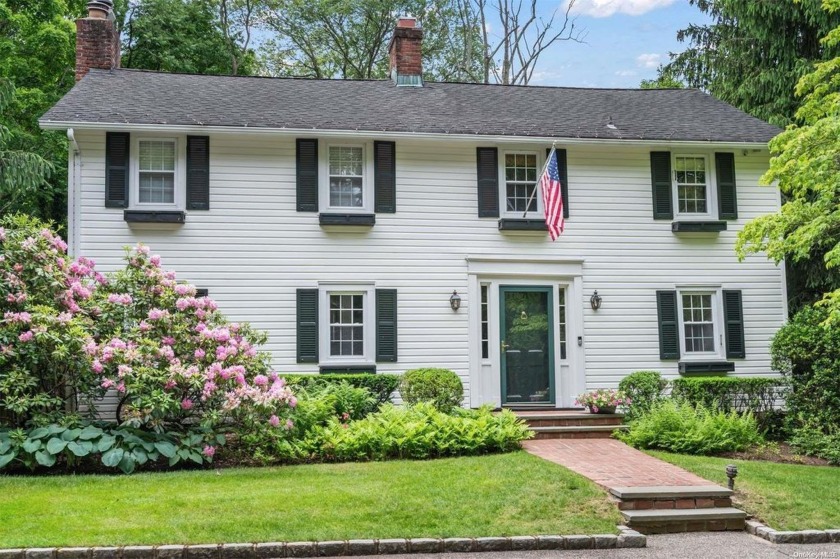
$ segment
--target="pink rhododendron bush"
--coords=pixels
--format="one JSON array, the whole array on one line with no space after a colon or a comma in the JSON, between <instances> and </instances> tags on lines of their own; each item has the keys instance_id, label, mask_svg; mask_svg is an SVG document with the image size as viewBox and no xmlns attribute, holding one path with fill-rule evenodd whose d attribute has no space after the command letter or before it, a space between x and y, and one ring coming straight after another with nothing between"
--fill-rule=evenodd
<instances>
[{"instance_id":1,"label":"pink rhododendron bush","mask_svg":"<svg viewBox=\"0 0 840 559\"><path fill-rule=\"evenodd\" d=\"M110 389L119 395L118 420L125 426L160 433L200 430L208 434L202 460L212 458L221 433L270 428L289 429L288 414L297 401L283 379L270 369L268 354L259 350L266 337L246 324L230 323L209 297L197 297L195 286L178 282L174 272L162 269L160 259L143 245L127 250L125 268L107 276L96 272L93 260L68 258L65 243L37 221L22 216L5 219L0 227L0 406L0 427L33 427L70 421L67 410L78 402L92 416L96 399Z\"/></svg>"}]
</instances>

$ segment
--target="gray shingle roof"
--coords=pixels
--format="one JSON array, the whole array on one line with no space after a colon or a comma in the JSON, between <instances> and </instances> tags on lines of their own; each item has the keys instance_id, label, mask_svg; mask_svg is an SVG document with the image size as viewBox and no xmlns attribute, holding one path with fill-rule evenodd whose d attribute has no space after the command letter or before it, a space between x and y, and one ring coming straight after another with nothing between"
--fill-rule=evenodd
<instances>
[{"instance_id":1,"label":"gray shingle roof","mask_svg":"<svg viewBox=\"0 0 840 559\"><path fill-rule=\"evenodd\" d=\"M41 118L41 123L152 124L391 132L652 140L765 143L780 130L698 90L653 90L532 87L427 82L422 88L396 87L391 81L350 81L190 75L124 70L93 70Z\"/></svg>"}]
</instances>

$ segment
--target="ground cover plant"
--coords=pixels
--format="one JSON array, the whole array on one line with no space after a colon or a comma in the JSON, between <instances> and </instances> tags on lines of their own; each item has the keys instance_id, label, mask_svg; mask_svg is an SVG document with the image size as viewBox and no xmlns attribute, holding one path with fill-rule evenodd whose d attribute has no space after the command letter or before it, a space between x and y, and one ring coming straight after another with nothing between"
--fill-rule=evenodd
<instances>
[{"instance_id":1,"label":"ground cover plant","mask_svg":"<svg viewBox=\"0 0 840 559\"><path fill-rule=\"evenodd\" d=\"M135 474L131 476L0 476L0 547L239 542L290 540L339 540L355 538L432 537L614 533L620 516L601 488L569 470L523 452L437 460L332 464Z\"/></svg>"},{"instance_id":2,"label":"ground cover plant","mask_svg":"<svg viewBox=\"0 0 840 559\"><path fill-rule=\"evenodd\" d=\"M725 472L726 464L735 463L739 471L735 484L735 498L737 505L775 529L780 530L835 529L840 525L840 470L834 467L790 464L751 460L746 461L727 458L692 456L662 452L650 452L653 456L677 465L715 483L726 486L727 478Z\"/></svg>"}]
</instances>

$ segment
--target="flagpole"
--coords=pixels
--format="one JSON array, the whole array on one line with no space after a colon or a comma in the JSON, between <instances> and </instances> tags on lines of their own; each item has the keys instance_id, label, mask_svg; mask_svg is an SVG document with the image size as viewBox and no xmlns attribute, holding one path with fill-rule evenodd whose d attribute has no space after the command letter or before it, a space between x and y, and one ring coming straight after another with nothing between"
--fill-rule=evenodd
<instances>
[{"instance_id":1,"label":"flagpole","mask_svg":"<svg viewBox=\"0 0 840 559\"><path fill-rule=\"evenodd\" d=\"M548 156L545 161L541 173L537 177L537 181L531 195L526 203L525 210L523 214L523 219L527 217L528 209L536 194L539 181L545 172L551 158L551 157L556 150L556 141L552 141L552 148Z\"/></svg>"}]
</instances>

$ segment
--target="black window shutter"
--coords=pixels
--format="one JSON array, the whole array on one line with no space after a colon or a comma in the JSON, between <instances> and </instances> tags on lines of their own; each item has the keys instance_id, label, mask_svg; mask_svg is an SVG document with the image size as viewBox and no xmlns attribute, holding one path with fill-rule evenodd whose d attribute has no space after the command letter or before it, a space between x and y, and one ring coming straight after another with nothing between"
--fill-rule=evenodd
<instances>
[{"instance_id":1,"label":"black window shutter","mask_svg":"<svg viewBox=\"0 0 840 559\"><path fill-rule=\"evenodd\" d=\"M297 212L318 212L318 139L296 139L296 184Z\"/></svg>"},{"instance_id":2,"label":"black window shutter","mask_svg":"<svg viewBox=\"0 0 840 559\"><path fill-rule=\"evenodd\" d=\"M376 289L376 362L397 362L397 289Z\"/></svg>"},{"instance_id":3,"label":"black window shutter","mask_svg":"<svg viewBox=\"0 0 840 559\"><path fill-rule=\"evenodd\" d=\"M742 303L742 292L739 290L723 290L724 312L726 347L726 358L745 358L745 348L744 327Z\"/></svg>"},{"instance_id":4,"label":"black window shutter","mask_svg":"<svg viewBox=\"0 0 840 559\"><path fill-rule=\"evenodd\" d=\"M567 153L565 149L556 149L558 167L558 171L561 183L561 194L563 202L563 210L564 218L569 218L569 200L567 158ZM546 149L546 157L550 156L551 148Z\"/></svg>"},{"instance_id":5,"label":"black window shutter","mask_svg":"<svg viewBox=\"0 0 840 559\"><path fill-rule=\"evenodd\" d=\"M209 210L209 170L210 160L208 136L187 136L186 166L187 198L187 209L194 210Z\"/></svg>"},{"instance_id":6,"label":"black window shutter","mask_svg":"<svg viewBox=\"0 0 840 559\"><path fill-rule=\"evenodd\" d=\"M657 307L659 327L660 359L667 360L679 359L680 355L679 344L677 295L677 291L657 291Z\"/></svg>"},{"instance_id":7,"label":"black window shutter","mask_svg":"<svg viewBox=\"0 0 840 559\"><path fill-rule=\"evenodd\" d=\"M715 154L716 175L718 194L719 219L738 219L737 202L734 153L719 152Z\"/></svg>"},{"instance_id":8,"label":"black window shutter","mask_svg":"<svg viewBox=\"0 0 840 559\"><path fill-rule=\"evenodd\" d=\"M396 213L396 204L395 143L388 141L374 141L374 199L375 213Z\"/></svg>"},{"instance_id":9,"label":"black window shutter","mask_svg":"<svg viewBox=\"0 0 840 559\"><path fill-rule=\"evenodd\" d=\"M672 220L674 214L673 210L672 189L671 158L670 152L650 152L653 205L653 215L654 219Z\"/></svg>"},{"instance_id":10,"label":"black window shutter","mask_svg":"<svg viewBox=\"0 0 840 559\"><path fill-rule=\"evenodd\" d=\"M478 217L499 217L499 187L498 178L499 174L498 161L498 152L497 148L479 147L477 150L477 171L478 203Z\"/></svg>"},{"instance_id":11,"label":"black window shutter","mask_svg":"<svg viewBox=\"0 0 840 559\"><path fill-rule=\"evenodd\" d=\"M106 158L105 207L114 208L127 208L129 193L129 161L130 133L108 132L106 136Z\"/></svg>"},{"instance_id":12,"label":"black window shutter","mask_svg":"<svg viewBox=\"0 0 840 559\"><path fill-rule=\"evenodd\" d=\"M297 363L317 363L319 359L318 316L318 308L319 294L317 289L298 289L296 307L297 311Z\"/></svg>"}]
</instances>

